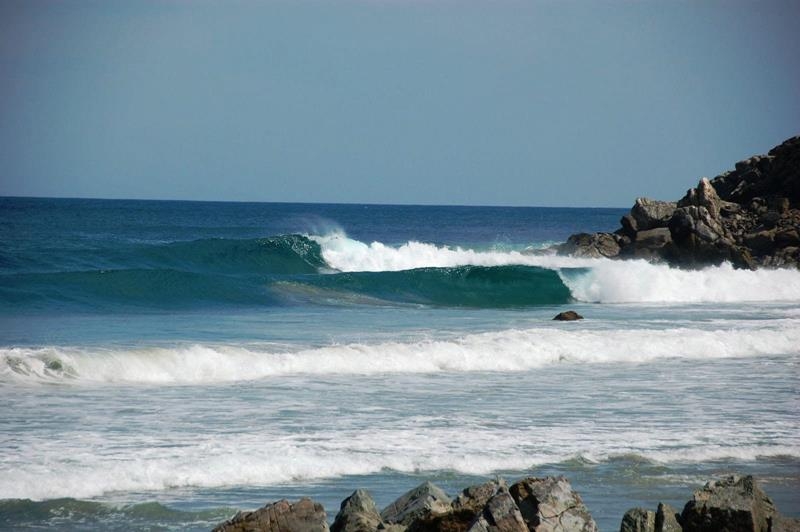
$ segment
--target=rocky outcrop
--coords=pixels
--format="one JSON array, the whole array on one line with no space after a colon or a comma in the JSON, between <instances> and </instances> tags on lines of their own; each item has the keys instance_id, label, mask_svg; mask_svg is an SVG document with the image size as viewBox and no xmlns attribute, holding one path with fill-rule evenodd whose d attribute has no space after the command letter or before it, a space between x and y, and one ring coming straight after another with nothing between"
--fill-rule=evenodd
<instances>
[{"instance_id":1,"label":"rocky outcrop","mask_svg":"<svg viewBox=\"0 0 800 532\"><path fill-rule=\"evenodd\" d=\"M628 214L622 217L619 229L613 233L582 233L573 235L556 249L558 253L580 257L603 258L639 258L655 261L664 261L677 266L692 267L729 262L739 268L774 267L800 267L800 136L789 139L765 155L752 157L736 164L735 169L711 179L703 178L677 202L665 202L639 197Z\"/></svg>"},{"instance_id":2,"label":"rocky outcrop","mask_svg":"<svg viewBox=\"0 0 800 532\"><path fill-rule=\"evenodd\" d=\"M800 528L800 520L781 516L773 502L757 484L752 476L729 476L719 480L708 482L703 488L694 492L693 497L685 506L680 516L670 505L659 504L656 513L639 508L630 509L623 518L620 529L621 532L714 532L722 531L735 532L786 532Z\"/></svg>"},{"instance_id":3,"label":"rocky outcrop","mask_svg":"<svg viewBox=\"0 0 800 532\"><path fill-rule=\"evenodd\" d=\"M627 511L623 517L619 532L655 532L656 522L656 517L655 512L640 508L634 508Z\"/></svg>"},{"instance_id":4,"label":"rocky outcrop","mask_svg":"<svg viewBox=\"0 0 800 532\"><path fill-rule=\"evenodd\" d=\"M327 523L325 511L321 504L316 503L308 498L303 498L293 504L286 500L281 500L251 512L239 512L232 518L214 528L212 532L328 532L329 528Z\"/></svg>"},{"instance_id":5,"label":"rocky outcrop","mask_svg":"<svg viewBox=\"0 0 800 532\"><path fill-rule=\"evenodd\" d=\"M685 532L709 532L717 530L732 530L754 532L771 532L777 511L772 501L755 482L752 476L741 477L730 476L720 480L707 483L702 489L695 492L692 500L687 503L681 515L681 521Z\"/></svg>"},{"instance_id":6,"label":"rocky outcrop","mask_svg":"<svg viewBox=\"0 0 800 532\"><path fill-rule=\"evenodd\" d=\"M380 515L383 521L388 523L408 525L416 520L429 518L449 513L452 509L451 500L444 491L430 482L426 482L409 491L385 508Z\"/></svg>"},{"instance_id":7,"label":"rocky outcrop","mask_svg":"<svg viewBox=\"0 0 800 532\"><path fill-rule=\"evenodd\" d=\"M426 482L404 494L380 513L368 492L359 489L343 501L329 532L597 532L597 526L581 498L565 477L528 477L510 485L500 479L465 488L453 501L439 488L430 482ZM630 509L622 518L620 532L800 532L800 520L780 515L774 504L752 477L730 476L707 484L696 492L680 514L669 505L659 504L655 512L641 508ZM306 497L293 504L283 499L255 511L238 513L230 520L217 526L213 532L328 532L326 515L322 506Z\"/></svg>"},{"instance_id":8,"label":"rocky outcrop","mask_svg":"<svg viewBox=\"0 0 800 532\"><path fill-rule=\"evenodd\" d=\"M572 488L565 477L553 477L539 478L529 477L512 485L509 491L520 510L529 532L597 532L597 526L581 498Z\"/></svg>"},{"instance_id":9,"label":"rocky outcrop","mask_svg":"<svg viewBox=\"0 0 800 532\"><path fill-rule=\"evenodd\" d=\"M377 530L382 521L380 514L373 499L367 491L359 489L341 503L340 510L335 519L333 524L330 528L331 532L371 532Z\"/></svg>"}]
</instances>

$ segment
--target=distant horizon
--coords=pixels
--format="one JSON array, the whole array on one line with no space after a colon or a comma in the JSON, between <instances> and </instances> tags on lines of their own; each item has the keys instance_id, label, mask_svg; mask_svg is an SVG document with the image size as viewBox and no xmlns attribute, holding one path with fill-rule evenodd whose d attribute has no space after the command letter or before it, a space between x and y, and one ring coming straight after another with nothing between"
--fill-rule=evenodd
<instances>
[{"instance_id":1,"label":"distant horizon","mask_svg":"<svg viewBox=\"0 0 800 532\"><path fill-rule=\"evenodd\" d=\"M304 201L280 201L214 200L157 198L129 198L95 197L46 196L0 195L0 199L67 200L116 201L151 202L217 203L299 205L328 205L359 206L414 207L473 208L531 209L547 209L604 210L625 210L631 207L563 206L524 205L495 205L463 204L435 204L413 203L380 203L346 202Z\"/></svg>"}]
</instances>

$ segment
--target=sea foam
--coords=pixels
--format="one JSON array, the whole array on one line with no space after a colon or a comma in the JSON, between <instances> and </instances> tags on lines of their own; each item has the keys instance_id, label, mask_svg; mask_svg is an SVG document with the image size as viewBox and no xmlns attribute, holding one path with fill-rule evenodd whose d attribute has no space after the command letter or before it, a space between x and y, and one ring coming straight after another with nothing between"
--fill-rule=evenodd
<instances>
[{"instance_id":1,"label":"sea foam","mask_svg":"<svg viewBox=\"0 0 800 532\"><path fill-rule=\"evenodd\" d=\"M0 381L53 382L206 383L264 379L286 375L359 375L488 371L517 372L560 363L640 363L666 358L706 358L749 357L765 355L792 355L800 353L800 321L789 318L769 327L746 327L705 330L698 328L590 330L569 325L469 334L455 339L333 345L282 352L269 347L238 345L191 345L132 349L68 348L60 347L0 349Z\"/></svg>"},{"instance_id":2,"label":"sea foam","mask_svg":"<svg viewBox=\"0 0 800 532\"><path fill-rule=\"evenodd\" d=\"M642 260L618 260L577 258L552 255L537 255L514 251L476 250L411 241L399 246L390 246L380 242L366 243L351 239L340 231L325 235L310 237L321 245L323 259L334 269L345 272L368 271L396 271L427 267L451 267L467 265L488 266L521 265L542 267L558 271L576 300L588 302L613 303L693 303L761 301L800 301L800 271L792 269L737 270L728 264L707 267L699 270L682 270L663 264L655 264Z\"/></svg>"}]
</instances>

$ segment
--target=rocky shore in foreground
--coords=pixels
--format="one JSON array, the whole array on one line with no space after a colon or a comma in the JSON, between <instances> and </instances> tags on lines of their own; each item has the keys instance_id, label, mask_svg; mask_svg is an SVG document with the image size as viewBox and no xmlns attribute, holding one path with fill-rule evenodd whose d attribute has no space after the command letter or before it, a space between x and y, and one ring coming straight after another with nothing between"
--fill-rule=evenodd
<instances>
[{"instance_id":1,"label":"rocky shore in foreground","mask_svg":"<svg viewBox=\"0 0 800 532\"><path fill-rule=\"evenodd\" d=\"M293 503L283 499L251 512L241 512L228 521L217 526L212 532L532 532L597 532L597 525L580 497L565 477L529 477L509 485L502 478L466 488L453 499L432 483L426 482L406 493L380 512L367 490L358 490L343 501L333 524L329 527L323 506L307 497ZM659 504L655 510L632 508L622 518L619 532L800 532L800 520L782 516L752 476L731 476L707 483L702 489L696 491L680 513L666 504Z\"/></svg>"},{"instance_id":2,"label":"rocky shore in foreground","mask_svg":"<svg viewBox=\"0 0 800 532\"><path fill-rule=\"evenodd\" d=\"M555 250L560 254L582 257L637 258L663 262L680 267L698 267L729 262L738 268L777 267L800 267L800 135L787 140L764 155L757 155L736 163L735 169L710 179L702 178L697 186L688 190L685 196L676 202L638 198L628 214L622 217L619 229L613 232L583 233L573 235Z\"/></svg>"}]
</instances>

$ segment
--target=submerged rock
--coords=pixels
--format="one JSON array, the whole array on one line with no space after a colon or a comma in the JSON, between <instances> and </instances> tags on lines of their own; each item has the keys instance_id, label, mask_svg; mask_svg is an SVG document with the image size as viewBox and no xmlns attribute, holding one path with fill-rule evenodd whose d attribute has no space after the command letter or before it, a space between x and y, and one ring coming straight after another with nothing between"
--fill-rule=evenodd
<instances>
[{"instance_id":1,"label":"submerged rock","mask_svg":"<svg viewBox=\"0 0 800 532\"><path fill-rule=\"evenodd\" d=\"M571 310L565 311L558 314L552 319L555 321L572 321L584 319L584 317L576 312Z\"/></svg>"},{"instance_id":2,"label":"submerged rock","mask_svg":"<svg viewBox=\"0 0 800 532\"><path fill-rule=\"evenodd\" d=\"M327 523L325 510L321 504L315 502L308 498L303 498L293 504L284 499L250 512L239 512L232 518L214 528L212 532L328 532L329 528Z\"/></svg>"}]
</instances>

